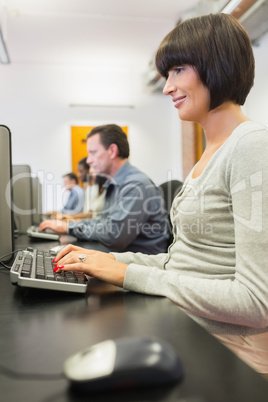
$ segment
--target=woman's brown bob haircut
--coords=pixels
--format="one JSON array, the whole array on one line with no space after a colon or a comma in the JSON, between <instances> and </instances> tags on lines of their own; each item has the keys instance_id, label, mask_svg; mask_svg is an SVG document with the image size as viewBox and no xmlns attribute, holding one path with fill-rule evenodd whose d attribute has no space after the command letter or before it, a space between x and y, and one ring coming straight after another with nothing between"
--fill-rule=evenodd
<instances>
[{"instance_id":1,"label":"woman's brown bob haircut","mask_svg":"<svg viewBox=\"0 0 268 402\"><path fill-rule=\"evenodd\" d=\"M163 77L168 78L168 74L169 70L176 66L189 65L195 68L204 86L208 88L210 93L210 110L214 109L226 101L231 101L239 105L243 105L249 92L253 85L255 66L254 58L250 40L248 34L238 21L233 17L226 14L221 13L217 14L211 14L186 20L178 24L163 40L160 45L156 55L156 68Z\"/></svg>"}]
</instances>

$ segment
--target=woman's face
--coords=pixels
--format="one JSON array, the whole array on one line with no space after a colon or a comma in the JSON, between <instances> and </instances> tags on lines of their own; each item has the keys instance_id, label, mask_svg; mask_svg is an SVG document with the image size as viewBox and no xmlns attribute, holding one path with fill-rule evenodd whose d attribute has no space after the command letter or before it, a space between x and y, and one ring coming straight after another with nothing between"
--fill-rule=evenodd
<instances>
[{"instance_id":1,"label":"woman's face","mask_svg":"<svg viewBox=\"0 0 268 402\"><path fill-rule=\"evenodd\" d=\"M84 165L80 164L78 164L78 174L79 180L83 183L87 182L87 176L89 172L88 169L86 169Z\"/></svg>"},{"instance_id":2,"label":"woman's face","mask_svg":"<svg viewBox=\"0 0 268 402\"><path fill-rule=\"evenodd\" d=\"M192 66L186 65L176 66L169 70L167 80L163 92L166 95L171 95L174 106L178 110L178 114L181 120L193 121L201 123L206 117L209 111L210 101L210 94L208 88L205 87L201 81L197 72Z\"/></svg>"}]
</instances>

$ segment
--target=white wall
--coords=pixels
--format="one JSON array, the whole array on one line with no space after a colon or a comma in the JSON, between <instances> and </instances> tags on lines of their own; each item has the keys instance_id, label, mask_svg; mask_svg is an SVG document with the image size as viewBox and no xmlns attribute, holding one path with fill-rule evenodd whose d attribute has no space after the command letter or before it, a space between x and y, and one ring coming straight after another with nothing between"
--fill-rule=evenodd
<instances>
[{"instance_id":1,"label":"white wall","mask_svg":"<svg viewBox=\"0 0 268 402\"><path fill-rule=\"evenodd\" d=\"M253 47L254 51L256 66L254 87L252 89L248 97L246 105L246 111L249 117L264 124L268 126L268 80L267 76L268 72L268 34L261 42L259 46Z\"/></svg>"},{"instance_id":2,"label":"white wall","mask_svg":"<svg viewBox=\"0 0 268 402\"><path fill-rule=\"evenodd\" d=\"M170 101L162 93L152 94L144 88L143 81L144 68L137 66L90 66L28 65L12 65L0 66L0 124L6 124L12 131L13 164L30 164L33 173L38 174L43 183L49 190L49 196L45 197L44 210L51 210L56 205L51 205L51 193L54 185L54 197L62 182L62 175L71 170L71 137L70 126L75 125L96 125L110 123L128 126L131 152L131 162L145 172L158 184L170 178L182 178L180 136L180 124L177 114ZM124 105L133 105L135 108L80 107L70 107L69 104Z\"/></svg>"},{"instance_id":3,"label":"white wall","mask_svg":"<svg viewBox=\"0 0 268 402\"><path fill-rule=\"evenodd\" d=\"M94 125L112 123L128 126L131 151L131 162L145 172L158 184L170 178L182 179L180 122L170 99L160 93L150 94L143 85L144 66L89 66L31 65L0 65L0 123L9 126L12 132L13 164L29 164L33 172L39 175L43 183L50 188L49 193L45 198L44 210L53 209L54 203L51 194L57 192L62 182L62 175L71 170L71 139L70 126L75 125ZM255 84L249 96L244 108L249 117L268 125L268 82L267 78L268 64L268 35L258 47L254 48L256 63L256 75ZM134 105L134 109L126 108L107 108L97 107L71 108L69 105L75 103L105 105Z\"/></svg>"}]
</instances>

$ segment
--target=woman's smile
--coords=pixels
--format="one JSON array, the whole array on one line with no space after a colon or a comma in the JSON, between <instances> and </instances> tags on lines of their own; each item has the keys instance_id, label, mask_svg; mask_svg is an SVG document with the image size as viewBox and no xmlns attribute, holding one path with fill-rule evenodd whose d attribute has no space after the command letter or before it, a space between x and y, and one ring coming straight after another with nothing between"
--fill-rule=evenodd
<instances>
[{"instance_id":1,"label":"woman's smile","mask_svg":"<svg viewBox=\"0 0 268 402\"><path fill-rule=\"evenodd\" d=\"M168 77L163 92L166 95L170 95L174 103L174 107L177 108L180 120L201 122L206 117L209 110L210 98L210 94L208 88L203 85L197 72L192 66L186 65L172 68L168 73Z\"/></svg>"},{"instance_id":2,"label":"woman's smile","mask_svg":"<svg viewBox=\"0 0 268 402\"><path fill-rule=\"evenodd\" d=\"M180 97L176 97L172 98L172 99L174 103L174 107L177 108L183 103L186 98L186 96L182 96Z\"/></svg>"}]
</instances>

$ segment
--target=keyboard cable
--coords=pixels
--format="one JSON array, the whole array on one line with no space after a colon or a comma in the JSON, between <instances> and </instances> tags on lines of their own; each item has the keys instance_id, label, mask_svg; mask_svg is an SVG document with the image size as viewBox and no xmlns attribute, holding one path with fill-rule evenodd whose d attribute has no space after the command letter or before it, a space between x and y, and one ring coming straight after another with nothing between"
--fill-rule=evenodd
<instances>
[{"instance_id":1,"label":"keyboard cable","mask_svg":"<svg viewBox=\"0 0 268 402\"><path fill-rule=\"evenodd\" d=\"M18 249L18 250L13 251L7 254L1 256L0 259L0 265L3 267L0 267L0 268L4 267L3 268L10 270L12 266L9 266L7 265L2 261L1 260L6 257L10 256L20 251L24 251L22 249Z\"/></svg>"}]
</instances>

